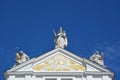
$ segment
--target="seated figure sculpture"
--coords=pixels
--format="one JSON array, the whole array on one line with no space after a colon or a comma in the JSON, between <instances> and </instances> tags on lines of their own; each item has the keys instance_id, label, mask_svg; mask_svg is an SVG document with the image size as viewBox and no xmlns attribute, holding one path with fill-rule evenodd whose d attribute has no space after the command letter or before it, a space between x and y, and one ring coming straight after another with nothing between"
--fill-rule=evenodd
<instances>
[{"instance_id":1,"label":"seated figure sculpture","mask_svg":"<svg viewBox=\"0 0 120 80\"><path fill-rule=\"evenodd\" d=\"M18 53L17 51L16 56L16 65L18 65L29 60L29 56L22 51L21 51Z\"/></svg>"},{"instance_id":2,"label":"seated figure sculpture","mask_svg":"<svg viewBox=\"0 0 120 80\"><path fill-rule=\"evenodd\" d=\"M98 64L103 65L104 65L104 55L102 51L101 56L97 50L90 58L90 60Z\"/></svg>"}]
</instances>

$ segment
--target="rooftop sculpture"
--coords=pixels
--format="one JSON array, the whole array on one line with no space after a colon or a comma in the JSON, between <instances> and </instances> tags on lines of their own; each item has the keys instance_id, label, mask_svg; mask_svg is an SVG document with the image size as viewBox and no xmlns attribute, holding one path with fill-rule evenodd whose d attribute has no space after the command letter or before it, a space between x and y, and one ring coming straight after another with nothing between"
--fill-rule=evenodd
<instances>
[{"instance_id":1,"label":"rooftop sculpture","mask_svg":"<svg viewBox=\"0 0 120 80\"><path fill-rule=\"evenodd\" d=\"M16 54L16 65L18 65L29 60L29 56L22 51L18 52Z\"/></svg>"},{"instance_id":2,"label":"rooftop sculpture","mask_svg":"<svg viewBox=\"0 0 120 80\"><path fill-rule=\"evenodd\" d=\"M62 30L62 27L60 27L60 29L57 35L55 32L54 30L54 32L55 40L54 38L55 48L63 48L67 47L68 42L67 39L65 31Z\"/></svg>"},{"instance_id":3,"label":"rooftop sculpture","mask_svg":"<svg viewBox=\"0 0 120 80\"><path fill-rule=\"evenodd\" d=\"M104 56L103 52L101 52L101 56L99 52L100 51L96 51L90 58L90 60L101 65L104 65Z\"/></svg>"}]
</instances>

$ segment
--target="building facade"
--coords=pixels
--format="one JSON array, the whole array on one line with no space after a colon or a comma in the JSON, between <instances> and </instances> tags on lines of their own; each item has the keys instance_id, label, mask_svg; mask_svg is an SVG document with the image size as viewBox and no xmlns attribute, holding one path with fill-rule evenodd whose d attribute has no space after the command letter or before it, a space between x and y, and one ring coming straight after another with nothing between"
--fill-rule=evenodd
<instances>
[{"instance_id":1,"label":"building facade","mask_svg":"<svg viewBox=\"0 0 120 80\"><path fill-rule=\"evenodd\" d=\"M39 56L36 58L29 59L29 55L28 57L22 50L20 53L16 53L16 62L14 66L10 69L6 71L4 75L5 75L6 80L113 80L114 76L114 73L107 69L104 65L104 58L102 53L101 52L101 56L98 51L93 54L90 58L90 59L83 58L72 53L64 49L67 45L68 44L66 34L62 29L61 27L57 35L54 31L55 36L55 40L54 41L55 45L55 49L43 54L44 55Z\"/></svg>"}]
</instances>

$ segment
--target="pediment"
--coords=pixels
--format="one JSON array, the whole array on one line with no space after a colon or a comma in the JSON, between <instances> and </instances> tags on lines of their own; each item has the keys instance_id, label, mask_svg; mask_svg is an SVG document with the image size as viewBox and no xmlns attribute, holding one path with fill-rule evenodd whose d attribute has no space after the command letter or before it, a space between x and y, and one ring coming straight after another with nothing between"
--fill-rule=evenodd
<instances>
[{"instance_id":1,"label":"pediment","mask_svg":"<svg viewBox=\"0 0 120 80\"><path fill-rule=\"evenodd\" d=\"M85 65L84 67L82 63L77 63L75 60L71 59L59 52L58 53L52 56L52 55L49 57L44 61L39 64L36 65L31 68L35 71L58 71L56 72L61 71L85 71Z\"/></svg>"},{"instance_id":2,"label":"pediment","mask_svg":"<svg viewBox=\"0 0 120 80\"><path fill-rule=\"evenodd\" d=\"M99 72L108 72L109 70L90 61L84 58L79 57L72 53L66 50L59 48L57 48L40 56L36 58L34 58L24 63L12 68L6 72L17 72L24 71L39 72L84 72L88 71Z\"/></svg>"}]
</instances>

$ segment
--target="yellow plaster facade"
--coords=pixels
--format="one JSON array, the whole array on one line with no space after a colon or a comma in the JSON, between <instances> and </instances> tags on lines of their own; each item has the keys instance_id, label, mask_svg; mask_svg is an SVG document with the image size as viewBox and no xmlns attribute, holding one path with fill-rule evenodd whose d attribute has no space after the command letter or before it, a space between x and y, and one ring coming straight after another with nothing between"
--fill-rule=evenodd
<instances>
[{"instance_id":1,"label":"yellow plaster facade","mask_svg":"<svg viewBox=\"0 0 120 80\"><path fill-rule=\"evenodd\" d=\"M71 59L70 59L66 57L61 54L56 54L56 55L52 57L37 65L32 67L33 70L38 71L85 71L85 67L82 65L77 63Z\"/></svg>"}]
</instances>

